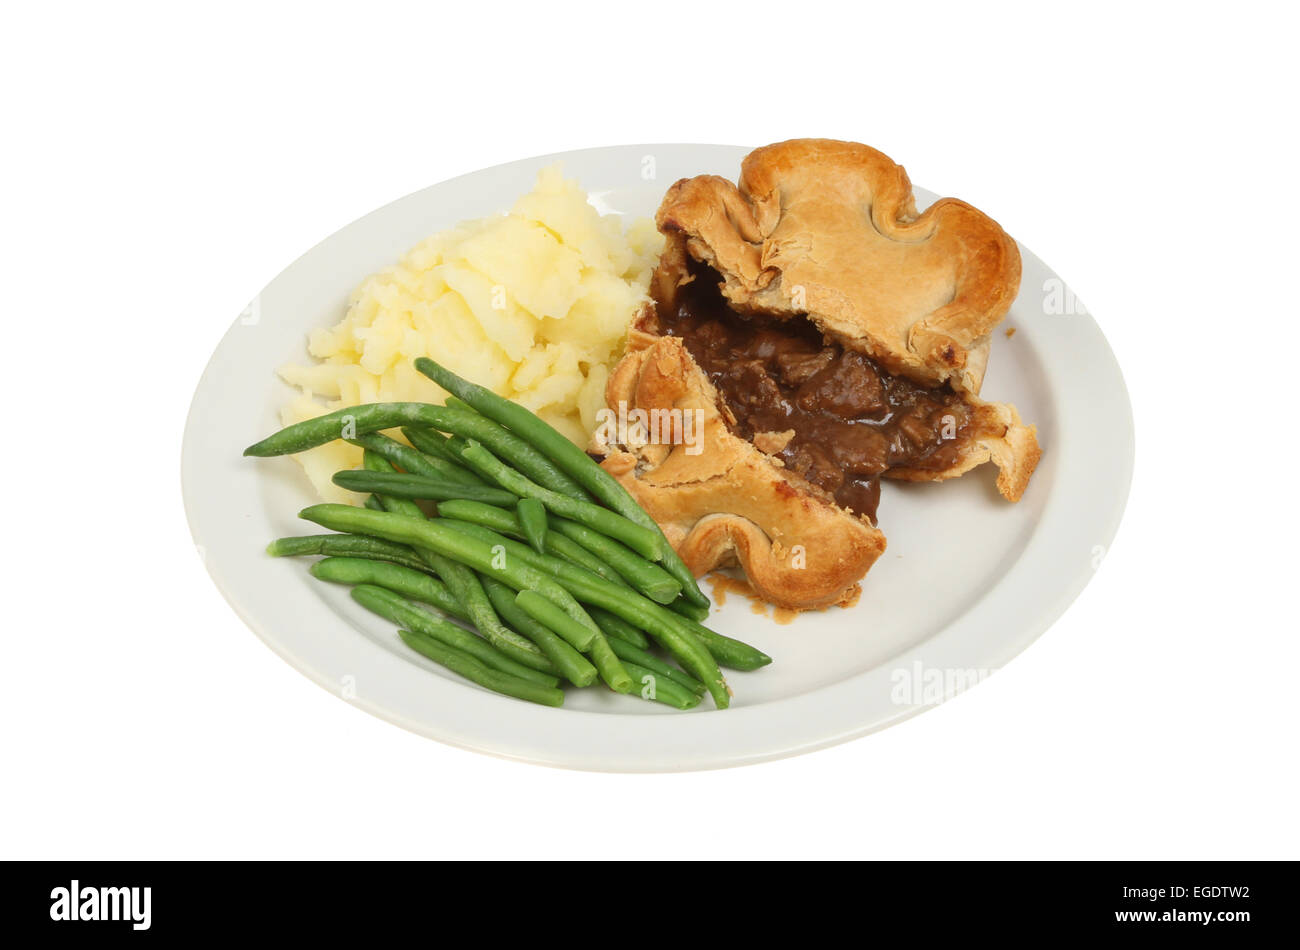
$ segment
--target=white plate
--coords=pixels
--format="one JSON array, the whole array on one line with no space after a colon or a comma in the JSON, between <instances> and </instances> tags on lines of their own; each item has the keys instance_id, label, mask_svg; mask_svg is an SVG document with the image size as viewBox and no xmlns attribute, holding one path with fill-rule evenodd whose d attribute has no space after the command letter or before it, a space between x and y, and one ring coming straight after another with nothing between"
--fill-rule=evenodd
<instances>
[{"instance_id":1,"label":"white plate","mask_svg":"<svg viewBox=\"0 0 1300 950\"><path fill-rule=\"evenodd\" d=\"M885 484L879 511L889 549L867 577L859 606L803 616L785 626L755 615L746 599L733 595L709 622L719 630L756 644L775 660L761 672L729 674L736 699L727 712L702 706L688 713L594 689L570 692L561 710L504 698L458 679L403 647L392 626L352 603L345 590L310 578L305 560L267 558L262 549L274 537L319 531L294 515L315 499L295 461L244 459L243 447L279 428L277 410L291 393L273 372L282 363L304 359L307 330L339 321L352 287L428 235L466 219L504 210L531 187L537 170L557 160L590 191L604 212L652 215L667 185L681 177L711 172L735 179L746 149L726 146L649 145L600 148L522 160L443 182L377 210L321 242L281 273L238 318L213 355L195 394L185 433L182 472L185 503L194 538L219 589L244 621L278 654L316 682L376 716L443 742L521 760L598 771L667 771L735 766L830 746L895 723L997 670L1048 628L1086 585L1118 526L1130 482L1133 453L1132 415L1121 374L1101 331L1053 273L1025 247L1022 291L1003 326L1017 330L1012 339L997 336L983 393L987 399L1013 402L1037 428L1045 455L1022 502L1012 506L996 495L992 466L940 486ZM935 197L918 189L919 204Z\"/></svg>"}]
</instances>

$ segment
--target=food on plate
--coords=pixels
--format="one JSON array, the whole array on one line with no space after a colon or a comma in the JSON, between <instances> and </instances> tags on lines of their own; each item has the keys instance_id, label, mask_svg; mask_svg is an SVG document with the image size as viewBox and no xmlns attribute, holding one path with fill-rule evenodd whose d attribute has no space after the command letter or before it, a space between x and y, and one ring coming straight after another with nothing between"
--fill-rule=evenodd
<instances>
[{"instance_id":1,"label":"food on plate","mask_svg":"<svg viewBox=\"0 0 1300 950\"><path fill-rule=\"evenodd\" d=\"M357 289L342 323L311 335L313 365L280 371L302 394L282 415L286 427L244 451L253 456L296 455L325 499L299 516L334 533L274 540L267 551L276 556L315 556L314 577L351 587L354 601L397 626L396 637L417 653L484 688L541 705L560 706L568 687L594 686L690 710L707 695L720 710L731 703L721 667L750 672L772 662L763 652L704 626L711 605L695 579L716 568L738 566L756 596L786 612L853 605L887 542L877 523L881 478L940 482L992 461L1003 497L1019 501L1040 457L1036 434L1012 406L980 398L993 333L1019 291L1018 246L993 220L964 202L946 198L918 214L906 172L880 152L852 143L801 139L758 149L745 158L738 184L705 174L670 187L654 220L662 237L599 215L578 187L550 168L508 214L471 222L430 238Z\"/></svg>"},{"instance_id":2,"label":"food on plate","mask_svg":"<svg viewBox=\"0 0 1300 950\"><path fill-rule=\"evenodd\" d=\"M657 443L640 429L597 428L591 447L634 497L660 521L695 574L736 563L760 595L778 606L804 610L854 601L859 581L884 549L884 537L875 527L881 476L912 481L944 481L991 460L998 468L997 488L1010 501L1020 500L1040 456L1035 430L1022 422L1014 406L979 399L994 326L1004 317L1018 290L1021 263L1016 245L994 221L964 202L944 198L919 215L903 168L868 146L823 140L797 140L757 149L744 160L739 185L709 174L672 185L655 219L668 240L650 283L653 305L639 311L629 352L611 375L605 398L610 410L693 410L706 418L704 452L683 439Z\"/></svg>"},{"instance_id":3,"label":"food on plate","mask_svg":"<svg viewBox=\"0 0 1300 950\"><path fill-rule=\"evenodd\" d=\"M650 271L663 240L647 218L624 229L617 215L600 215L576 182L565 180L557 166L540 172L534 190L518 199L509 213L467 222L423 240L391 267L367 277L352 293L345 317L335 326L312 331L307 348L317 363L284 366L279 374L299 392L281 411L282 425L293 424L342 407L380 401L442 402L444 392L414 369L412 360L428 356L467 378L538 413L573 442L584 444L600 408L609 368L620 355L630 319L645 298ZM360 465L361 449L338 441L297 456L321 498L331 501L346 501L347 495L329 481L334 472Z\"/></svg>"},{"instance_id":4,"label":"food on plate","mask_svg":"<svg viewBox=\"0 0 1300 950\"><path fill-rule=\"evenodd\" d=\"M332 482L351 491L370 494L365 506L321 504L302 510L300 517L338 533L274 540L267 551L276 556L325 555L310 570L320 580L350 585L356 602L397 625L403 643L479 686L542 705L562 705L561 681L583 688L599 680L615 693L636 694L683 710L695 707L706 693L718 709L730 705L730 690L718 667L752 671L770 662L766 654L699 624L699 604L706 599L654 520L589 456L536 414L424 357L415 364L450 395L445 406L405 401L352 406L291 425L246 449L244 454L259 457L310 452L344 438L362 449L362 469L336 472ZM395 441L379 431L401 426L411 445ZM472 630L444 620L443 615L462 621ZM651 640L666 656L650 653Z\"/></svg>"},{"instance_id":5,"label":"food on plate","mask_svg":"<svg viewBox=\"0 0 1300 950\"><path fill-rule=\"evenodd\" d=\"M467 679L496 692L545 705L558 707L563 704L564 693L557 688L537 685L495 671L466 654L442 643L434 637L405 630L399 630L399 636L411 648ZM453 625L435 619L431 622L448 628Z\"/></svg>"},{"instance_id":6,"label":"food on plate","mask_svg":"<svg viewBox=\"0 0 1300 950\"><path fill-rule=\"evenodd\" d=\"M610 402L633 411L691 413L698 421L701 452L693 456L684 442L674 445L657 442L619 446L608 443L608 429L598 429L591 450L605 457L604 466L656 520L687 565L699 576L734 557L758 594L773 603L817 607L846 602L856 590L857 582L885 549L884 535L867 521L806 491L798 476L778 466L750 442L734 433L724 416L718 393L679 339L633 331L628 355L617 367L608 388Z\"/></svg>"},{"instance_id":7,"label":"food on plate","mask_svg":"<svg viewBox=\"0 0 1300 950\"><path fill-rule=\"evenodd\" d=\"M581 483L581 488L633 522L663 535L659 526L626 489L597 465L577 446L557 438L546 422L510 400L500 398L486 388L458 377L432 360L416 360L417 367L468 404L489 418L516 431L520 437L548 451L564 471ZM665 569L681 583L685 614L698 616L701 609L706 617L709 602L699 589L690 570L678 556L671 544L664 540L660 553Z\"/></svg>"},{"instance_id":8,"label":"food on plate","mask_svg":"<svg viewBox=\"0 0 1300 950\"><path fill-rule=\"evenodd\" d=\"M1033 430L1022 424L1014 407L987 403L946 383L931 387L885 370L879 362L838 342L809 319L781 319L764 314L741 315L722 298L715 273L699 263L687 267L687 279L667 306L646 316L641 326L683 341L697 364L722 394L736 432L782 462L786 468L832 495L839 506L875 521L881 475L910 480L940 480L953 477L991 459L1000 466L999 489L1011 500L1019 499L1038 456Z\"/></svg>"},{"instance_id":9,"label":"food on plate","mask_svg":"<svg viewBox=\"0 0 1300 950\"><path fill-rule=\"evenodd\" d=\"M741 313L805 319L848 349L871 356L888 372L929 384L951 382L956 389L978 393L987 361L991 330L1003 319L1019 289L1021 262L1016 244L991 218L959 199L943 198L919 215L906 171L878 150L855 143L811 139L790 141L757 149L744 159L739 184L711 175L681 180L668 190L655 219L671 245L655 274L658 300L670 299L682 278L683 252L718 271L725 299Z\"/></svg>"}]
</instances>

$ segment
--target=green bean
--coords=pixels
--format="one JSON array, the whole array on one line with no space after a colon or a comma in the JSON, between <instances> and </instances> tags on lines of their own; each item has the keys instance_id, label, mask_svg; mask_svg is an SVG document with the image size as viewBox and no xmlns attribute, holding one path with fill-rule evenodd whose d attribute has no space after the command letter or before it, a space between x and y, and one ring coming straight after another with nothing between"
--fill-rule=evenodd
<instances>
[{"instance_id":1,"label":"green bean","mask_svg":"<svg viewBox=\"0 0 1300 950\"><path fill-rule=\"evenodd\" d=\"M439 523L490 544L493 552L503 558L512 557L538 571L549 583L552 579L553 560L541 555L516 538L507 536L475 524L447 518L438 518ZM544 591L540 591L578 624L568 639L580 650L587 650L591 636L604 628L592 619L587 611L560 584L556 593L563 595L552 597ZM587 632L580 637L576 631L580 628Z\"/></svg>"},{"instance_id":2,"label":"green bean","mask_svg":"<svg viewBox=\"0 0 1300 950\"><path fill-rule=\"evenodd\" d=\"M427 571L427 567L408 546L366 536L353 534L323 534L280 538L270 543L266 550L269 555L276 557L317 555L366 558L394 563L410 568Z\"/></svg>"},{"instance_id":3,"label":"green bean","mask_svg":"<svg viewBox=\"0 0 1300 950\"><path fill-rule=\"evenodd\" d=\"M550 489L579 500L592 501L591 495L569 476L544 452L516 433L481 413L463 401L451 396L445 407L451 411L468 415L477 421L479 436L467 421L457 418L460 428L455 430L442 426L438 427L460 438L474 440L483 444L509 464L534 481ZM450 438L445 446L458 456Z\"/></svg>"},{"instance_id":4,"label":"green bean","mask_svg":"<svg viewBox=\"0 0 1300 950\"><path fill-rule=\"evenodd\" d=\"M547 575L551 575L552 560L520 542L478 525L439 517L436 522L491 546L491 550L498 553L503 560L512 558ZM552 626L557 633L561 633L573 645L584 652L588 649L591 637L600 629L599 625L588 621L585 610L582 616L564 610L576 624L568 633Z\"/></svg>"},{"instance_id":5,"label":"green bean","mask_svg":"<svg viewBox=\"0 0 1300 950\"><path fill-rule=\"evenodd\" d=\"M681 585L661 567L643 558L633 550L604 534L579 523L555 516L551 524L551 529L573 541L608 564L632 586L657 602L663 604L671 604L682 591Z\"/></svg>"},{"instance_id":6,"label":"green bean","mask_svg":"<svg viewBox=\"0 0 1300 950\"><path fill-rule=\"evenodd\" d=\"M400 430L414 448L431 461L442 463L443 477L472 484L486 484L485 480L462 465L446 445L447 436L432 429L423 429L407 426Z\"/></svg>"},{"instance_id":7,"label":"green bean","mask_svg":"<svg viewBox=\"0 0 1300 950\"><path fill-rule=\"evenodd\" d=\"M462 564L431 551L417 548L416 553L445 580L455 600L462 606L470 621L494 647L517 662L549 674L558 670L540 648L502 624L474 572ZM378 496L388 511L419 521L425 521L423 511L412 501L383 494ZM374 477L393 478L393 467L390 461L367 449L363 457L364 464Z\"/></svg>"},{"instance_id":8,"label":"green bean","mask_svg":"<svg viewBox=\"0 0 1300 950\"><path fill-rule=\"evenodd\" d=\"M700 694L686 688L646 667L625 660L623 665L635 681L632 694L648 700L657 701L681 710L687 710L698 706L701 700Z\"/></svg>"},{"instance_id":9,"label":"green bean","mask_svg":"<svg viewBox=\"0 0 1300 950\"><path fill-rule=\"evenodd\" d=\"M451 481L466 482L466 475L470 479L469 483L482 484L482 480L458 464L436 457L431 457L380 432L371 432L346 441L382 457L410 474Z\"/></svg>"},{"instance_id":10,"label":"green bean","mask_svg":"<svg viewBox=\"0 0 1300 950\"><path fill-rule=\"evenodd\" d=\"M621 484L577 446L540 418L522 406L464 379L432 360L422 356L415 360L415 368L447 391L485 416L505 426L541 451L572 479L614 511L655 532L662 548L662 562L666 570L682 585L684 598L698 606L709 607L709 601L697 586L693 574L676 553L656 523Z\"/></svg>"},{"instance_id":11,"label":"green bean","mask_svg":"<svg viewBox=\"0 0 1300 950\"><path fill-rule=\"evenodd\" d=\"M360 558L330 557L313 563L308 571L319 580L350 585L369 584L385 588L409 599L429 604L448 614L463 620L469 620L469 614L448 587L441 581L427 573L394 564Z\"/></svg>"},{"instance_id":12,"label":"green bean","mask_svg":"<svg viewBox=\"0 0 1300 950\"><path fill-rule=\"evenodd\" d=\"M632 690L633 682L631 675L610 646L608 639L601 633L593 639L590 652L591 660L596 667L603 682L616 693L627 693Z\"/></svg>"},{"instance_id":13,"label":"green bean","mask_svg":"<svg viewBox=\"0 0 1300 950\"><path fill-rule=\"evenodd\" d=\"M756 670L772 662L771 657L751 645L724 635L685 617L679 617L686 629L697 637L721 666L745 672Z\"/></svg>"},{"instance_id":14,"label":"green bean","mask_svg":"<svg viewBox=\"0 0 1300 950\"><path fill-rule=\"evenodd\" d=\"M570 571L583 571L582 565L570 562L557 561L555 556L538 555L534 550L509 537L478 524L440 517L438 521L457 531L476 538L499 549L505 554L548 574L557 576ZM586 611L602 631L644 648L648 646L648 642L642 633L621 618L597 607L587 606Z\"/></svg>"},{"instance_id":15,"label":"green bean","mask_svg":"<svg viewBox=\"0 0 1300 950\"><path fill-rule=\"evenodd\" d=\"M562 582L580 601L601 607L631 623L640 625L672 655L685 670L704 683L717 708L722 709L730 705L729 689L714 659L695 634L683 625L683 618L635 592L587 575L581 578L574 576Z\"/></svg>"},{"instance_id":16,"label":"green bean","mask_svg":"<svg viewBox=\"0 0 1300 950\"><path fill-rule=\"evenodd\" d=\"M517 500L516 496L505 490L484 486L395 472L346 470L335 473L332 480L336 484L351 491L368 492L400 498L441 500L456 498L476 500L498 505L513 505Z\"/></svg>"},{"instance_id":17,"label":"green bean","mask_svg":"<svg viewBox=\"0 0 1300 950\"><path fill-rule=\"evenodd\" d=\"M615 692L626 693L632 688L632 680L603 634L598 634L590 640L588 652L602 680ZM536 620L556 631L562 636L568 636L571 632L580 634L584 630L547 599L530 590L520 590L515 597L516 604Z\"/></svg>"},{"instance_id":18,"label":"green bean","mask_svg":"<svg viewBox=\"0 0 1300 950\"><path fill-rule=\"evenodd\" d=\"M533 591L525 589L512 595L518 608L539 623L543 624L562 637L575 648L585 653L591 653L591 645L596 636L592 631L573 620L550 601Z\"/></svg>"},{"instance_id":19,"label":"green bean","mask_svg":"<svg viewBox=\"0 0 1300 950\"><path fill-rule=\"evenodd\" d=\"M575 619L597 632L599 628L577 601L555 578L533 567L524 559L503 557L504 550L495 550L493 545L451 528L445 520L416 520L342 504L319 504L299 511L299 517L330 529L374 536L442 554L499 580L516 590L527 588L536 591L554 602ZM530 548L519 546L536 558Z\"/></svg>"},{"instance_id":20,"label":"green bean","mask_svg":"<svg viewBox=\"0 0 1300 950\"><path fill-rule=\"evenodd\" d=\"M520 498L516 505L517 518L523 533L529 544L539 553L545 554L545 540L548 529L548 522L546 510L540 501L534 498Z\"/></svg>"},{"instance_id":21,"label":"green bean","mask_svg":"<svg viewBox=\"0 0 1300 950\"><path fill-rule=\"evenodd\" d=\"M484 588L494 608L504 621L538 645L565 678L578 687L589 686L597 676L597 671L578 650L549 627L535 619L515 603L515 591L491 577L479 576ZM565 616L570 623L577 623Z\"/></svg>"},{"instance_id":22,"label":"green bean","mask_svg":"<svg viewBox=\"0 0 1300 950\"><path fill-rule=\"evenodd\" d=\"M446 645L431 637L405 630L399 630L399 636L412 649L466 679L495 692L547 706L558 707L563 704L564 694L562 690L537 684L493 670L469 655Z\"/></svg>"},{"instance_id":23,"label":"green bean","mask_svg":"<svg viewBox=\"0 0 1300 950\"><path fill-rule=\"evenodd\" d=\"M464 606L473 624L495 648L521 664L549 673L557 672L556 668L539 647L502 624L485 591L477 574L467 566L439 553L425 550L422 554L446 582L452 593Z\"/></svg>"},{"instance_id":24,"label":"green bean","mask_svg":"<svg viewBox=\"0 0 1300 950\"><path fill-rule=\"evenodd\" d=\"M376 495L372 494L365 499L364 506L372 510L383 511L387 510L380 498Z\"/></svg>"},{"instance_id":25,"label":"green bean","mask_svg":"<svg viewBox=\"0 0 1300 950\"><path fill-rule=\"evenodd\" d=\"M451 529L472 537L531 567L550 574L579 599L587 602L587 612L601 629L644 649L648 645L636 624L643 626L700 680L704 681L718 707L724 709L730 699L717 664L722 663L734 669L753 670L771 662L770 658L754 648L671 612L625 587L620 592L642 601L646 609L638 609L626 602L621 604L609 602L607 590L596 599L583 595L584 590L590 592L592 582L618 588L597 575L576 565L537 553L526 546L481 526L444 519L436 519ZM713 657L712 649L719 649L719 657Z\"/></svg>"},{"instance_id":26,"label":"green bean","mask_svg":"<svg viewBox=\"0 0 1300 950\"><path fill-rule=\"evenodd\" d=\"M729 692L713 657L694 632L687 625L693 623L631 589L617 585L579 566L551 556L539 555L527 546L477 525L436 518L424 525L438 525L503 555L501 565L521 565L550 576L580 601L605 610L644 629L667 649L681 665L703 682L717 706L724 709L729 702ZM309 513L316 509L339 507L356 514L368 514L349 506L316 506L299 514L309 520L319 520ZM339 522L331 516L331 520L319 522L335 528ZM376 531L382 536L395 540L408 540Z\"/></svg>"},{"instance_id":27,"label":"green bean","mask_svg":"<svg viewBox=\"0 0 1300 950\"><path fill-rule=\"evenodd\" d=\"M549 559L509 537L478 524L447 518L438 519L454 529L500 547L507 556L513 556L542 571L550 573L583 568L583 565L571 560L568 564L556 564L554 558L562 556L553 550L548 551ZM644 634L618 616L589 605L584 609L603 633L645 649L649 644ZM609 572L617 583L627 586L617 574ZM606 576L596 571L591 571L598 576ZM548 534L548 538L563 539ZM585 644L580 648L587 649Z\"/></svg>"},{"instance_id":28,"label":"green bean","mask_svg":"<svg viewBox=\"0 0 1300 950\"><path fill-rule=\"evenodd\" d=\"M362 584L352 588L351 595L359 604L399 626L430 636L471 655L485 665L497 670L532 682L550 686L558 685L558 680L554 677L532 669L511 659L482 638L424 610L397 594L384 588L368 584Z\"/></svg>"},{"instance_id":29,"label":"green bean","mask_svg":"<svg viewBox=\"0 0 1300 950\"><path fill-rule=\"evenodd\" d=\"M414 501L389 494L376 492L370 496L378 502L379 508L374 510L383 510L410 517L425 519L425 513ZM363 453L363 466L367 472L383 475L396 474L393 466L386 458L367 448ZM374 508L367 499L367 507Z\"/></svg>"},{"instance_id":30,"label":"green bean","mask_svg":"<svg viewBox=\"0 0 1300 950\"><path fill-rule=\"evenodd\" d=\"M689 675L665 662L647 651L617 638L610 638L609 644L615 654L626 664L633 663L679 685L697 695L702 695L705 691L704 685Z\"/></svg>"},{"instance_id":31,"label":"green bean","mask_svg":"<svg viewBox=\"0 0 1300 950\"><path fill-rule=\"evenodd\" d=\"M649 648L649 642L643 633L634 626L618 616L600 608L588 605L586 609L591 616L606 634L643 649Z\"/></svg>"},{"instance_id":32,"label":"green bean","mask_svg":"<svg viewBox=\"0 0 1300 950\"><path fill-rule=\"evenodd\" d=\"M477 441L500 453L530 478L542 485L575 497L587 497L582 489L547 457L525 440L475 411L413 402L368 403L342 409L289 426L245 449L244 455L266 457L297 453L340 438L352 439L368 433L405 425L431 427Z\"/></svg>"},{"instance_id":33,"label":"green bean","mask_svg":"<svg viewBox=\"0 0 1300 950\"><path fill-rule=\"evenodd\" d=\"M709 605L700 605L689 600L684 596L668 605L670 609L684 617L694 621L701 622L709 618L710 612Z\"/></svg>"},{"instance_id":34,"label":"green bean","mask_svg":"<svg viewBox=\"0 0 1300 950\"><path fill-rule=\"evenodd\" d=\"M504 463L476 441L470 439L460 455L471 465L516 496L536 498L550 511L573 520L618 539L648 558L654 559L662 554L653 532L608 509L545 488Z\"/></svg>"},{"instance_id":35,"label":"green bean","mask_svg":"<svg viewBox=\"0 0 1300 950\"><path fill-rule=\"evenodd\" d=\"M523 539L523 531L515 511L470 500L453 499L439 505L438 516L481 525L503 534Z\"/></svg>"},{"instance_id":36,"label":"green bean","mask_svg":"<svg viewBox=\"0 0 1300 950\"><path fill-rule=\"evenodd\" d=\"M482 503L465 500L451 500L439 503L438 512L441 517L482 526L512 538L523 539L524 533L514 511ZM568 560L623 586L631 586L611 567L568 538L548 530L544 539L546 553Z\"/></svg>"},{"instance_id":37,"label":"green bean","mask_svg":"<svg viewBox=\"0 0 1300 950\"><path fill-rule=\"evenodd\" d=\"M460 464L456 457L446 445L448 436L432 428L420 425L401 426L401 432L416 449L427 455L443 459L448 462L456 465Z\"/></svg>"},{"instance_id":38,"label":"green bean","mask_svg":"<svg viewBox=\"0 0 1300 950\"><path fill-rule=\"evenodd\" d=\"M426 410L430 408L423 403L375 403L342 409L291 425L244 449L244 456L267 457L298 453L338 439L354 438L361 434L390 428L407 423L434 425L433 419L426 418Z\"/></svg>"},{"instance_id":39,"label":"green bean","mask_svg":"<svg viewBox=\"0 0 1300 950\"><path fill-rule=\"evenodd\" d=\"M571 562L565 561L550 553L540 554L519 540L478 524L440 517L437 520L458 532L478 539L492 545L506 555L513 557L538 570L551 575L568 571L585 571L590 574L596 573Z\"/></svg>"},{"instance_id":40,"label":"green bean","mask_svg":"<svg viewBox=\"0 0 1300 950\"><path fill-rule=\"evenodd\" d=\"M621 586L630 586L615 570L563 535L548 530L546 538L546 553L585 568Z\"/></svg>"}]
</instances>

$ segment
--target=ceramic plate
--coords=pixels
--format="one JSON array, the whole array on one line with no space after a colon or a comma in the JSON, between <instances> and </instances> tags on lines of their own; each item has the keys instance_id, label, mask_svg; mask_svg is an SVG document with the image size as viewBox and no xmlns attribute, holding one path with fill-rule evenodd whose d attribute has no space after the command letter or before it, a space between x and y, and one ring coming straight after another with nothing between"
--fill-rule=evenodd
<instances>
[{"instance_id":1,"label":"ceramic plate","mask_svg":"<svg viewBox=\"0 0 1300 950\"><path fill-rule=\"evenodd\" d=\"M196 543L215 582L243 621L287 662L346 701L407 729L458 746L540 764L606 771L670 771L734 766L817 749L867 734L915 714L986 678L1041 635L1088 583L1116 530L1127 495L1134 456L1131 410L1120 370L1098 326L1053 271L1024 247L1022 290L996 338L982 395L1014 404L1037 429L1045 454L1021 503L1011 505L996 495L992 465L947 484L884 484L879 513L889 548L867 577L858 606L801 616L783 625L733 593L709 621L717 630L752 642L775 660L760 672L729 674L735 704L724 712L703 705L688 713L596 689L570 690L563 709L544 708L494 694L463 681L403 647L391 625L354 604L345 589L311 579L305 559L271 559L262 550L273 537L319 531L294 515L316 499L294 460L242 458L243 447L279 428L277 411L292 393L274 374L283 363L306 360L307 331L340 321L350 291L367 275L391 264L422 238L465 219L502 211L531 188L538 170L556 161L585 187L602 213L651 216L668 185L679 178L710 172L735 179L746 148L697 145L641 145L593 149L522 160L446 181L382 207L326 239L285 269L238 318L218 346L198 385L184 437L182 473L185 505ZM936 197L918 188L918 206Z\"/></svg>"}]
</instances>

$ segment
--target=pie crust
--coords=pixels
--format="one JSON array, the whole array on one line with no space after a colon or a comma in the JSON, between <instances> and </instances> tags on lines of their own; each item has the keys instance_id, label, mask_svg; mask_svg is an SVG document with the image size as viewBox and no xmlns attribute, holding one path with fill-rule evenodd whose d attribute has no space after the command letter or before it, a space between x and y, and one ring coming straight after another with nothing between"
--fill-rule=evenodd
<instances>
[{"instance_id":1,"label":"pie crust","mask_svg":"<svg viewBox=\"0 0 1300 950\"><path fill-rule=\"evenodd\" d=\"M847 349L865 353L890 372L929 386L947 384L963 396L982 426L951 467L942 470L891 468L886 477L912 481L943 481L991 460L1000 469L996 487L1009 501L1019 501L1041 456L1034 426L1023 423L1015 406L979 400L993 330L1005 315L1019 290L1020 258L1016 244L991 218L959 199L943 198L918 216L910 182L903 168L868 145L806 138L758 148L744 159L739 187L720 177L707 175L678 181L669 189L655 218L667 241L651 283L651 294L660 311L672 308L678 287L689 279L689 258L710 265L722 279L721 290L734 310L786 319L805 318Z\"/></svg>"},{"instance_id":2,"label":"pie crust","mask_svg":"<svg viewBox=\"0 0 1300 950\"><path fill-rule=\"evenodd\" d=\"M659 229L725 277L723 292L738 311L805 315L848 348L869 354L888 370L930 385L949 382L956 388L978 394L987 361L991 332L1005 315L1018 291L1022 264L1016 243L990 218L964 201L944 197L919 215L906 170L879 151L858 143L802 138L756 149L744 159L739 185L711 174L678 181L667 192L656 218Z\"/></svg>"},{"instance_id":3,"label":"pie crust","mask_svg":"<svg viewBox=\"0 0 1300 950\"><path fill-rule=\"evenodd\" d=\"M858 582L885 549L885 536L868 521L838 507L824 492L781 467L749 442L732 434L720 410L717 392L678 339L631 330L627 354L615 369L605 389L609 406L627 412L677 409L698 412L700 441L641 444L634 438L621 443L598 427L590 450L605 457L603 467L617 478L663 529L667 538L697 577L715 568L739 564L758 596L775 605L800 610L852 603L861 591Z\"/></svg>"}]
</instances>

